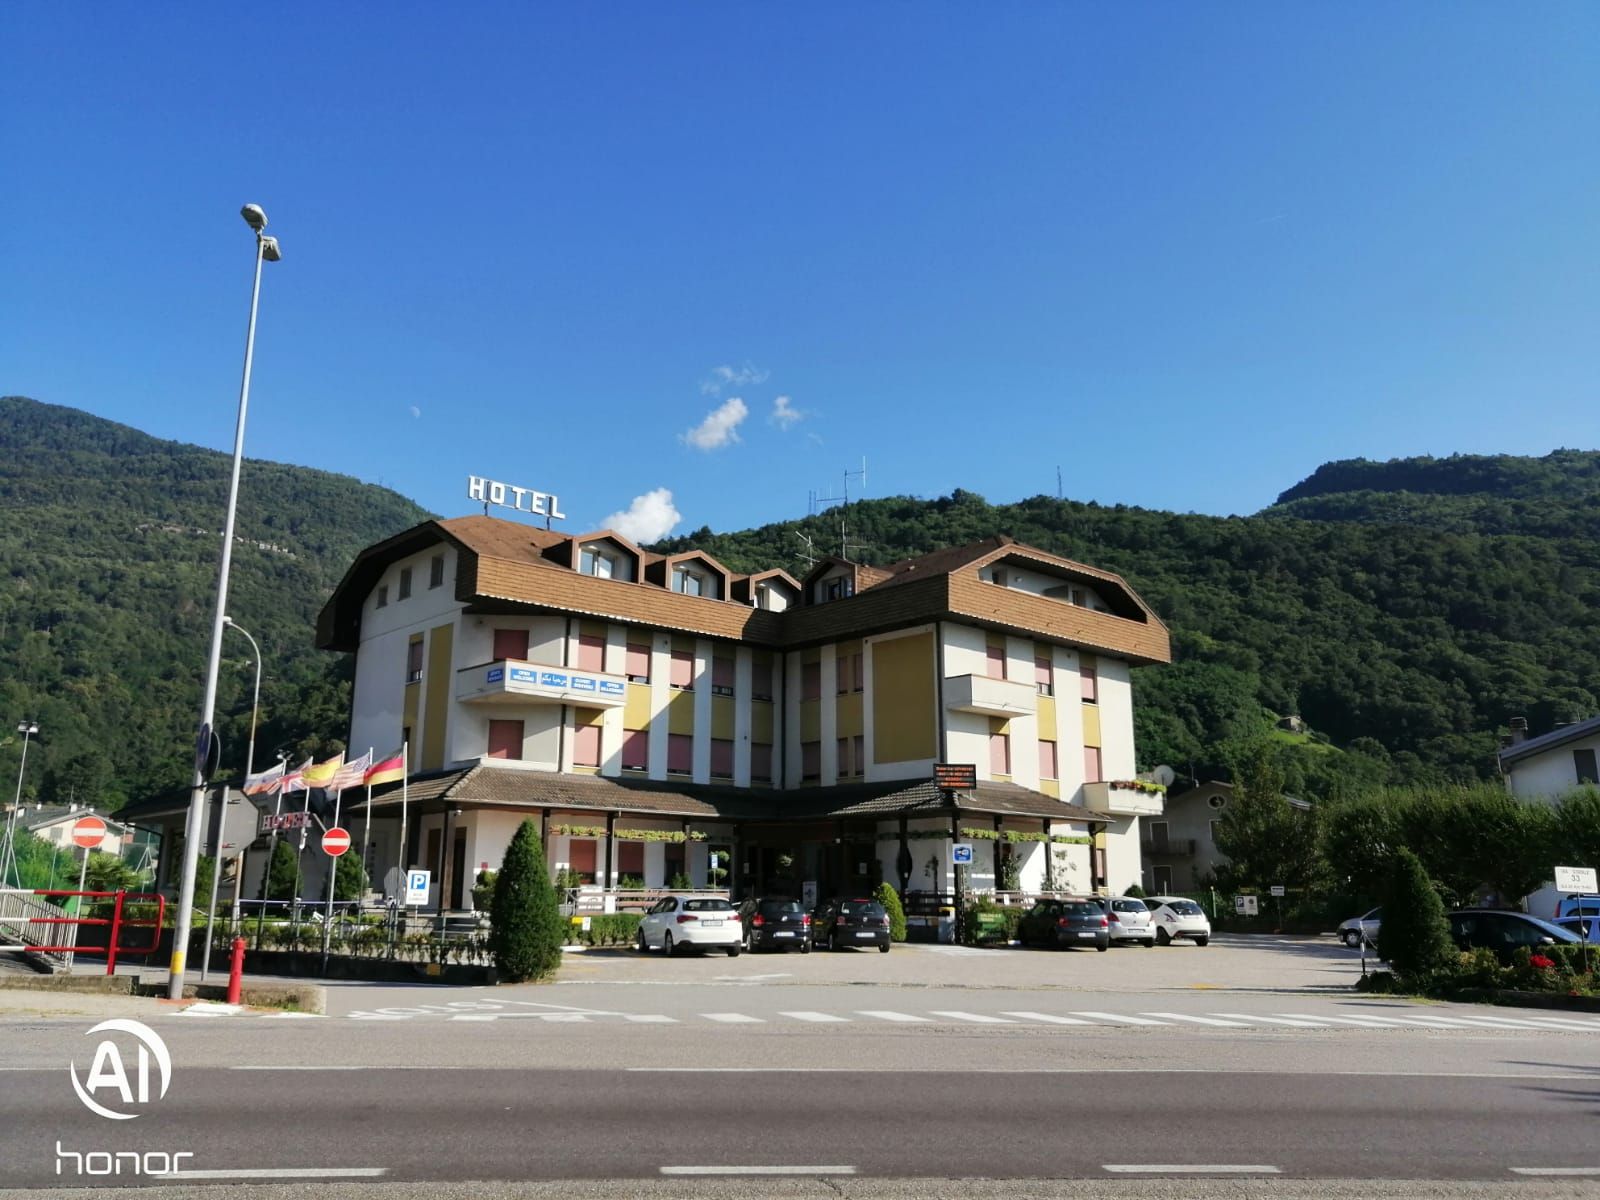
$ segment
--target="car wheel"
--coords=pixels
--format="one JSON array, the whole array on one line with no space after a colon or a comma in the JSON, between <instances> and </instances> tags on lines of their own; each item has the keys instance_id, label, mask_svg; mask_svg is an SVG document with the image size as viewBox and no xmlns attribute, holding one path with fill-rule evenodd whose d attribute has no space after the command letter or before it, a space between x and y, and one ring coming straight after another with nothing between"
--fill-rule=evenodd
<instances>
[{"instance_id":1,"label":"car wheel","mask_svg":"<svg viewBox=\"0 0 1600 1200\"><path fill-rule=\"evenodd\" d=\"M671 932L666 932L663 936L663 950L668 957L673 956L676 952L676 950Z\"/></svg>"},{"instance_id":2,"label":"car wheel","mask_svg":"<svg viewBox=\"0 0 1600 1200\"><path fill-rule=\"evenodd\" d=\"M891 947L888 943L884 943L879 946L880 953L888 953Z\"/></svg>"},{"instance_id":3,"label":"car wheel","mask_svg":"<svg viewBox=\"0 0 1600 1200\"><path fill-rule=\"evenodd\" d=\"M736 958L742 953L743 947L739 944L735 944L726 948L727 955L731 958Z\"/></svg>"},{"instance_id":4,"label":"car wheel","mask_svg":"<svg viewBox=\"0 0 1600 1200\"><path fill-rule=\"evenodd\" d=\"M647 953L649 948L645 936L644 932L641 927L636 933L635 946L636 951L642 954Z\"/></svg>"},{"instance_id":5,"label":"car wheel","mask_svg":"<svg viewBox=\"0 0 1600 1200\"><path fill-rule=\"evenodd\" d=\"M812 949L812 943L809 938L800 944L800 952L803 954L809 954Z\"/></svg>"},{"instance_id":6,"label":"car wheel","mask_svg":"<svg viewBox=\"0 0 1600 1200\"><path fill-rule=\"evenodd\" d=\"M1209 936L1196 936L1194 939L1196 945L1200 947L1205 947L1209 941Z\"/></svg>"},{"instance_id":7,"label":"car wheel","mask_svg":"<svg viewBox=\"0 0 1600 1200\"><path fill-rule=\"evenodd\" d=\"M1097 945L1095 949L1099 952L1105 952L1109 949L1109 945Z\"/></svg>"},{"instance_id":8,"label":"car wheel","mask_svg":"<svg viewBox=\"0 0 1600 1200\"><path fill-rule=\"evenodd\" d=\"M1347 930L1341 935L1344 943L1347 947L1354 949L1359 947L1361 940L1361 934L1355 930Z\"/></svg>"},{"instance_id":9,"label":"car wheel","mask_svg":"<svg viewBox=\"0 0 1600 1200\"><path fill-rule=\"evenodd\" d=\"M830 951L837 952L842 949L842 943L836 930L830 935L829 944Z\"/></svg>"},{"instance_id":10,"label":"car wheel","mask_svg":"<svg viewBox=\"0 0 1600 1200\"><path fill-rule=\"evenodd\" d=\"M1146 939L1142 939L1141 943L1144 948L1154 948L1155 942L1153 938L1148 938Z\"/></svg>"},{"instance_id":11,"label":"car wheel","mask_svg":"<svg viewBox=\"0 0 1600 1200\"><path fill-rule=\"evenodd\" d=\"M1156 940L1159 945L1166 946L1170 944L1172 939L1164 928L1158 928L1156 935Z\"/></svg>"},{"instance_id":12,"label":"car wheel","mask_svg":"<svg viewBox=\"0 0 1600 1200\"><path fill-rule=\"evenodd\" d=\"M754 946L752 933L746 932L743 937L741 944L742 951L754 952Z\"/></svg>"}]
</instances>

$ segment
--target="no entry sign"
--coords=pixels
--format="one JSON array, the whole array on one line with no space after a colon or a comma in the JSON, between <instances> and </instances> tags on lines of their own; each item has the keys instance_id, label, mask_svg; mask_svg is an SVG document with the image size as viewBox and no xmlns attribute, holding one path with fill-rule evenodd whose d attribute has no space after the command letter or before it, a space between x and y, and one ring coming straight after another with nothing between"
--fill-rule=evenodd
<instances>
[{"instance_id":1,"label":"no entry sign","mask_svg":"<svg viewBox=\"0 0 1600 1200\"><path fill-rule=\"evenodd\" d=\"M90 815L79 819L72 827L71 839L76 846L88 849L99 847L107 833L106 821L96 816Z\"/></svg>"},{"instance_id":2,"label":"no entry sign","mask_svg":"<svg viewBox=\"0 0 1600 1200\"><path fill-rule=\"evenodd\" d=\"M348 831L340 827L334 827L327 830L322 836L321 842L322 848L329 856L337 858L349 849L351 842L351 838Z\"/></svg>"}]
</instances>

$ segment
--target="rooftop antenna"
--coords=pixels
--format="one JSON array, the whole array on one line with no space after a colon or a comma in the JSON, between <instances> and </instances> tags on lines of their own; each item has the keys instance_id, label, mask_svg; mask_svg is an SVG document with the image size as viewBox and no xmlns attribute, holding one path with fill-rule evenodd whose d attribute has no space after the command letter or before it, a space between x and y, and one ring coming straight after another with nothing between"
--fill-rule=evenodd
<instances>
[{"instance_id":1,"label":"rooftop antenna","mask_svg":"<svg viewBox=\"0 0 1600 1200\"><path fill-rule=\"evenodd\" d=\"M867 478L867 458L863 456L859 470L847 469L841 472L841 489L838 495L823 495L814 490L809 493L809 515L814 516L834 503L847 505L851 502L850 483L852 478L859 478L860 482L858 499L865 497Z\"/></svg>"},{"instance_id":2,"label":"rooftop antenna","mask_svg":"<svg viewBox=\"0 0 1600 1200\"><path fill-rule=\"evenodd\" d=\"M1057 497L1059 501L1063 498L1062 474L1061 468L1058 464L1056 468L1057 480Z\"/></svg>"},{"instance_id":3,"label":"rooftop antenna","mask_svg":"<svg viewBox=\"0 0 1600 1200\"><path fill-rule=\"evenodd\" d=\"M814 566L818 562L813 539L810 535L795 529L794 534L803 546L802 550L796 552L796 557L809 567Z\"/></svg>"}]
</instances>

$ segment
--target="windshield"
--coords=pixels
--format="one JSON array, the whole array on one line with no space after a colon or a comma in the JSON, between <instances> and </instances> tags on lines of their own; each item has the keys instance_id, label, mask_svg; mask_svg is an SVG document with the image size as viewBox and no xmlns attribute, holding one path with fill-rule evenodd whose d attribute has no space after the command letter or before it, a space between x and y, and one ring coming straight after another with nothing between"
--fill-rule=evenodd
<instances>
[{"instance_id":1,"label":"windshield","mask_svg":"<svg viewBox=\"0 0 1600 1200\"><path fill-rule=\"evenodd\" d=\"M842 913L851 915L884 916L886 911L874 901L853 900L843 902L840 909Z\"/></svg>"},{"instance_id":2,"label":"windshield","mask_svg":"<svg viewBox=\"0 0 1600 1200\"><path fill-rule=\"evenodd\" d=\"M774 901L762 901L757 908L761 915L769 917L790 914L800 914L804 911L798 901Z\"/></svg>"},{"instance_id":3,"label":"windshield","mask_svg":"<svg viewBox=\"0 0 1600 1200\"><path fill-rule=\"evenodd\" d=\"M1115 900L1112 906L1115 911L1129 913L1143 913L1148 914L1149 910L1143 902L1135 899Z\"/></svg>"},{"instance_id":4,"label":"windshield","mask_svg":"<svg viewBox=\"0 0 1600 1200\"><path fill-rule=\"evenodd\" d=\"M685 911L704 912L732 911L732 906L728 900L723 898L693 898L682 901L682 907Z\"/></svg>"},{"instance_id":5,"label":"windshield","mask_svg":"<svg viewBox=\"0 0 1600 1200\"><path fill-rule=\"evenodd\" d=\"M1203 916L1204 912L1195 901L1177 899L1168 902L1168 907L1177 914L1188 916Z\"/></svg>"}]
</instances>

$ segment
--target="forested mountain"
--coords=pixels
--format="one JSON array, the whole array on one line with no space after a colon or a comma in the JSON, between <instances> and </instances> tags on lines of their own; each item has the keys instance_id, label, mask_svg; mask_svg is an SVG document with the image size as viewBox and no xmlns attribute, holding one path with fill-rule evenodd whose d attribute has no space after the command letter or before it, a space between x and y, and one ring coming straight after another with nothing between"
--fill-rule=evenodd
<instances>
[{"instance_id":1,"label":"forested mountain","mask_svg":"<svg viewBox=\"0 0 1600 1200\"><path fill-rule=\"evenodd\" d=\"M187 782L208 644L230 456L148 435L75 410L10 397L0 398L0 571L0 763L17 778L16 721L36 717L42 733L30 750L25 792L43 799L97 802L104 812L124 799ZM396 493L325 472L247 459L242 477L229 613L260 642L263 660L262 720L255 761L270 763L278 746L307 749L322 739L342 737L348 706L347 664L313 649L311 633L316 611L358 550L429 515ZM248 642L227 632L217 706L227 765L244 763L254 665Z\"/></svg>"},{"instance_id":2,"label":"forested mountain","mask_svg":"<svg viewBox=\"0 0 1600 1200\"><path fill-rule=\"evenodd\" d=\"M877 564L999 533L1124 574L1171 626L1177 662L1136 672L1139 757L1207 777L1226 772L1249 746L1275 742L1291 789L1317 798L1378 783L1489 776L1498 732L1511 715L1526 715L1535 729L1600 710L1600 454L1563 450L1544 458L1452 458L1328 464L1259 516L1220 518L1036 498L998 507L965 490L933 501L899 497L865 501L796 522L716 535L705 528L657 548L702 547L736 570L782 566L801 571L802 533L823 553L839 550L842 526L852 556ZM227 455L166 441L78 412L11 397L0 401L0 734L35 716L45 732L27 773L29 794L111 802L183 783L193 742L227 476ZM358 549L428 516L398 494L345 477L277 464L246 462L232 588L232 615L261 642L265 663L258 765L280 747L319 751L342 736L348 715L348 660L312 649L313 616ZM219 701L228 764L242 764L252 666L247 644L228 633ZM1272 714L1301 714L1316 732L1311 738L1271 731ZM15 737L0 753L0 772L16 772Z\"/></svg>"}]
</instances>

